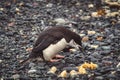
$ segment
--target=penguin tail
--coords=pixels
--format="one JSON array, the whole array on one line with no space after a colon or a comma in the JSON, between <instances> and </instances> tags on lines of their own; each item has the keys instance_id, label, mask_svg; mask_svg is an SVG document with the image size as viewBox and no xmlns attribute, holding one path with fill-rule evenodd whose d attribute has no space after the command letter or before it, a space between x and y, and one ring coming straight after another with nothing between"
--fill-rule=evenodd
<instances>
[{"instance_id":1,"label":"penguin tail","mask_svg":"<svg viewBox=\"0 0 120 80\"><path fill-rule=\"evenodd\" d=\"M24 60L21 62L20 61L20 65L23 65L29 62L30 62L31 59L28 57L28 58Z\"/></svg>"}]
</instances>

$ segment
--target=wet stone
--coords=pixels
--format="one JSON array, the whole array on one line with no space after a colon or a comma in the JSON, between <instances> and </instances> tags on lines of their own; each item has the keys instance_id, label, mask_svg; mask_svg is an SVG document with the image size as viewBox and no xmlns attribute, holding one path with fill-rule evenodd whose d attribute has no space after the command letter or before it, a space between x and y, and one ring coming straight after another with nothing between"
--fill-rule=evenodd
<instances>
[{"instance_id":1,"label":"wet stone","mask_svg":"<svg viewBox=\"0 0 120 80\"><path fill-rule=\"evenodd\" d=\"M98 59L92 56L88 56L87 59L89 61L94 62L98 61Z\"/></svg>"},{"instance_id":2,"label":"wet stone","mask_svg":"<svg viewBox=\"0 0 120 80\"><path fill-rule=\"evenodd\" d=\"M14 79L19 79L20 77L20 75L18 74L16 74L11 77Z\"/></svg>"},{"instance_id":3,"label":"wet stone","mask_svg":"<svg viewBox=\"0 0 120 80\"><path fill-rule=\"evenodd\" d=\"M4 34L6 33L2 30L0 30L0 34Z\"/></svg>"},{"instance_id":4,"label":"wet stone","mask_svg":"<svg viewBox=\"0 0 120 80\"><path fill-rule=\"evenodd\" d=\"M0 49L0 54L4 53L5 49Z\"/></svg>"},{"instance_id":5,"label":"wet stone","mask_svg":"<svg viewBox=\"0 0 120 80\"><path fill-rule=\"evenodd\" d=\"M97 72L94 72L95 77L96 76L98 76L102 75L102 74L96 71Z\"/></svg>"},{"instance_id":6,"label":"wet stone","mask_svg":"<svg viewBox=\"0 0 120 80\"><path fill-rule=\"evenodd\" d=\"M72 70L78 71L79 70L75 67L64 67L63 70L65 70L69 72Z\"/></svg>"},{"instance_id":7,"label":"wet stone","mask_svg":"<svg viewBox=\"0 0 120 80\"><path fill-rule=\"evenodd\" d=\"M6 36L13 36L14 35L13 32L6 32Z\"/></svg>"},{"instance_id":8,"label":"wet stone","mask_svg":"<svg viewBox=\"0 0 120 80\"><path fill-rule=\"evenodd\" d=\"M95 76L95 80L103 80L105 78L101 76L97 76L96 78Z\"/></svg>"},{"instance_id":9,"label":"wet stone","mask_svg":"<svg viewBox=\"0 0 120 80\"><path fill-rule=\"evenodd\" d=\"M45 6L47 7L52 7L53 5L54 4L50 3Z\"/></svg>"},{"instance_id":10,"label":"wet stone","mask_svg":"<svg viewBox=\"0 0 120 80\"><path fill-rule=\"evenodd\" d=\"M120 69L119 69L115 72L118 74L120 74Z\"/></svg>"},{"instance_id":11,"label":"wet stone","mask_svg":"<svg viewBox=\"0 0 120 80\"><path fill-rule=\"evenodd\" d=\"M105 46L109 44L105 42L103 42L95 41L94 44L100 45L101 46Z\"/></svg>"},{"instance_id":12,"label":"wet stone","mask_svg":"<svg viewBox=\"0 0 120 80\"><path fill-rule=\"evenodd\" d=\"M65 25L67 23L65 19L61 18L57 18L54 20L57 24L58 25Z\"/></svg>"},{"instance_id":13,"label":"wet stone","mask_svg":"<svg viewBox=\"0 0 120 80\"><path fill-rule=\"evenodd\" d=\"M114 74L110 74L106 77L109 79L116 79L116 76Z\"/></svg>"},{"instance_id":14,"label":"wet stone","mask_svg":"<svg viewBox=\"0 0 120 80\"><path fill-rule=\"evenodd\" d=\"M102 55L106 55L110 54L111 50L102 50L104 51L100 51L101 56Z\"/></svg>"},{"instance_id":15,"label":"wet stone","mask_svg":"<svg viewBox=\"0 0 120 80\"><path fill-rule=\"evenodd\" d=\"M102 74L105 74L115 70L114 68L103 67L100 71Z\"/></svg>"},{"instance_id":16,"label":"wet stone","mask_svg":"<svg viewBox=\"0 0 120 80\"><path fill-rule=\"evenodd\" d=\"M29 66L31 68L35 66L35 64L34 63L30 63Z\"/></svg>"},{"instance_id":17,"label":"wet stone","mask_svg":"<svg viewBox=\"0 0 120 80\"><path fill-rule=\"evenodd\" d=\"M36 69L32 69L28 71L28 74L35 73L38 71Z\"/></svg>"},{"instance_id":18,"label":"wet stone","mask_svg":"<svg viewBox=\"0 0 120 80\"><path fill-rule=\"evenodd\" d=\"M110 50L112 48L109 46L102 46L101 48L104 50Z\"/></svg>"},{"instance_id":19,"label":"wet stone","mask_svg":"<svg viewBox=\"0 0 120 80\"><path fill-rule=\"evenodd\" d=\"M34 7L33 6L32 4L28 3L27 3L23 6L30 8Z\"/></svg>"},{"instance_id":20,"label":"wet stone","mask_svg":"<svg viewBox=\"0 0 120 80\"><path fill-rule=\"evenodd\" d=\"M98 53L100 52L95 52L90 55L94 56L96 58L101 58L102 56Z\"/></svg>"},{"instance_id":21,"label":"wet stone","mask_svg":"<svg viewBox=\"0 0 120 80\"><path fill-rule=\"evenodd\" d=\"M102 63L108 65L112 65L112 61L109 61L103 60Z\"/></svg>"}]
</instances>

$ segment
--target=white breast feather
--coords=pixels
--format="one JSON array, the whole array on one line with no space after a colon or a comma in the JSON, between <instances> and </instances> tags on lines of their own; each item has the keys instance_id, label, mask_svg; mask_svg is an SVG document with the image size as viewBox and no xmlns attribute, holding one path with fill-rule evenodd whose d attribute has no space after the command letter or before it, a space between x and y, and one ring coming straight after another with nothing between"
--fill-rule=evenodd
<instances>
[{"instance_id":1,"label":"white breast feather","mask_svg":"<svg viewBox=\"0 0 120 80\"><path fill-rule=\"evenodd\" d=\"M71 46L77 49L78 47L74 40L72 39L68 44L67 41L64 39L66 38L63 38L55 44L52 44L45 49L43 51L43 55L45 60L48 61L53 58L56 54L62 50L67 46Z\"/></svg>"},{"instance_id":2,"label":"white breast feather","mask_svg":"<svg viewBox=\"0 0 120 80\"><path fill-rule=\"evenodd\" d=\"M69 44L67 42L63 37L60 41L55 44L52 44L45 49L44 51L43 49L43 53L44 59L48 61L53 58L56 54L62 50Z\"/></svg>"}]
</instances>

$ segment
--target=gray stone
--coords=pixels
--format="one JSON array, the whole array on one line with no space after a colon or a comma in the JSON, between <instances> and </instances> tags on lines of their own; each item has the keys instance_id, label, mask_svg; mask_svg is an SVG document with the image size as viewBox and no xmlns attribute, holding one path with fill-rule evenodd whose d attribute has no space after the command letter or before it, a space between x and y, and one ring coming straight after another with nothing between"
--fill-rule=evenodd
<instances>
[{"instance_id":1,"label":"gray stone","mask_svg":"<svg viewBox=\"0 0 120 80\"><path fill-rule=\"evenodd\" d=\"M100 76L98 76L94 78L96 79L94 80L104 80L104 77Z\"/></svg>"},{"instance_id":2,"label":"gray stone","mask_svg":"<svg viewBox=\"0 0 120 80\"><path fill-rule=\"evenodd\" d=\"M28 72L28 74L37 72L37 70L35 69L30 69Z\"/></svg>"},{"instance_id":3,"label":"gray stone","mask_svg":"<svg viewBox=\"0 0 120 80\"><path fill-rule=\"evenodd\" d=\"M14 74L12 77L12 78L17 79L21 78L20 77L20 75L18 74Z\"/></svg>"},{"instance_id":4,"label":"gray stone","mask_svg":"<svg viewBox=\"0 0 120 80\"><path fill-rule=\"evenodd\" d=\"M104 50L110 50L111 48L111 46L102 46L101 48Z\"/></svg>"}]
</instances>

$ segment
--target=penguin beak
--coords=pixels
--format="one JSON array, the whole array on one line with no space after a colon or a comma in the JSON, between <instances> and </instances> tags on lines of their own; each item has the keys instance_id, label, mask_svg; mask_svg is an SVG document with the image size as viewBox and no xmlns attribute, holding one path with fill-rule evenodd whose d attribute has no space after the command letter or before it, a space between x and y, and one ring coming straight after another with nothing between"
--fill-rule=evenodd
<instances>
[{"instance_id":1,"label":"penguin beak","mask_svg":"<svg viewBox=\"0 0 120 80\"><path fill-rule=\"evenodd\" d=\"M71 40L69 45L75 48L75 49L80 50L83 52L84 52L84 48L80 45L79 45L73 40Z\"/></svg>"}]
</instances>

